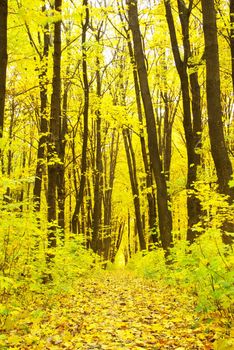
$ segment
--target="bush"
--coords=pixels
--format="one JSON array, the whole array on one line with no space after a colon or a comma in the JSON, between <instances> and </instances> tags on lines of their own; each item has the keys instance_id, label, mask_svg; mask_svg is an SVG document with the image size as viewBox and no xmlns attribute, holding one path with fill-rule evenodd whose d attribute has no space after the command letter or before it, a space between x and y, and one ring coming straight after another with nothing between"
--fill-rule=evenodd
<instances>
[{"instance_id":1,"label":"bush","mask_svg":"<svg viewBox=\"0 0 234 350\"><path fill-rule=\"evenodd\" d=\"M159 280L168 285L180 288L197 297L197 309L204 311L218 310L228 312L232 312L233 308L234 286L233 282L234 278L234 259L231 247L227 246L222 243L220 231L217 229L208 229L201 237L197 239L195 243L190 246L186 242L182 241L177 242L171 250L171 255L172 263L168 265L165 264L163 252L161 249L156 249L143 256L141 253L136 254L128 264L128 268L134 271L139 275L149 278Z\"/></svg>"}]
</instances>

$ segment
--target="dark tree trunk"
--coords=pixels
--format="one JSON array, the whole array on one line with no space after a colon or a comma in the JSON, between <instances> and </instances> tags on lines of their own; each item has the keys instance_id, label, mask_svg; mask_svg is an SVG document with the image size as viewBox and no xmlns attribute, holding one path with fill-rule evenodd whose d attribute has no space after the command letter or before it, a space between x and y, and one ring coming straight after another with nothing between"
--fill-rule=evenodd
<instances>
[{"instance_id":1,"label":"dark tree trunk","mask_svg":"<svg viewBox=\"0 0 234 350\"><path fill-rule=\"evenodd\" d=\"M229 182L231 179L233 173L232 166L230 161L225 143L222 119L222 111L220 93L220 74L219 59L218 44L215 5L214 4L214 0L202 0L203 26L205 42L206 73L207 104L208 114L209 133L211 146L211 151L215 166L218 180L219 191L223 194L228 195L231 203L234 199L234 188L229 188ZM228 231L234 232L234 227L233 223L225 222L223 228ZM232 241L227 236L225 242Z\"/></svg>"},{"instance_id":2,"label":"dark tree trunk","mask_svg":"<svg viewBox=\"0 0 234 350\"><path fill-rule=\"evenodd\" d=\"M41 66L40 71L39 77L40 99L40 117L39 136L39 140L37 154L37 163L35 175L35 180L33 192L34 204L35 210L39 212L41 203L41 197L42 179L45 166L45 151L47 143L48 124L47 117L47 101L48 103L47 94L47 87L48 83L47 74L47 69L49 49L49 41L50 41L48 29L49 29L47 24L44 29L44 42L43 53L40 59ZM43 6L42 11L45 12L45 6Z\"/></svg>"},{"instance_id":3,"label":"dark tree trunk","mask_svg":"<svg viewBox=\"0 0 234 350\"><path fill-rule=\"evenodd\" d=\"M113 241L112 232L112 198L113 188L115 176L115 171L116 165L119 146L119 133L114 130L112 134L112 138L110 151L109 178L107 178L108 171L106 166L105 169L105 176L106 178L105 183L106 187L103 198L104 220L104 238L103 242L104 254L104 260L106 261L110 259L111 249L111 245ZM104 164L108 163L106 160Z\"/></svg>"},{"instance_id":4,"label":"dark tree trunk","mask_svg":"<svg viewBox=\"0 0 234 350\"><path fill-rule=\"evenodd\" d=\"M163 169L167 180L169 181L170 179L170 170L172 151L171 147L172 135L172 123L170 123L169 116L169 106L168 95L166 92L161 94L163 98L165 111L164 116L163 140Z\"/></svg>"},{"instance_id":5,"label":"dark tree trunk","mask_svg":"<svg viewBox=\"0 0 234 350\"><path fill-rule=\"evenodd\" d=\"M89 178L87 176L85 190L81 208L83 208L83 211L81 212L82 220L85 219L84 222L84 227L82 224L82 234L84 234L86 241L89 245L90 249L91 248L92 240L92 231L91 233L92 228L93 208L93 196L91 188L91 182ZM97 250L99 249L100 245L97 245ZM100 241L97 242L100 244Z\"/></svg>"},{"instance_id":6,"label":"dark tree trunk","mask_svg":"<svg viewBox=\"0 0 234 350\"><path fill-rule=\"evenodd\" d=\"M94 252L97 252L99 236L99 233L101 221L101 217L102 197L102 171L101 138L101 122L100 113L98 110L96 113L97 118L96 123L97 132L96 149L96 166L95 173L94 178L95 176L94 191L94 200L93 219L92 228L93 232L92 237L92 248Z\"/></svg>"},{"instance_id":7,"label":"dark tree trunk","mask_svg":"<svg viewBox=\"0 0 234 350\"><path fill-rule=\"evenodd\" d=\"M162 166L159 153L154 112L152 101L150 93L147 73L140 29L138 15L137 4L137 0L127 0L128 7L129 23L133 38L134 48L134 53L137 69L142 98L146 119L149 153L153 171L157 187L157 192L158 214L159 220L160 236L164 250L167 252L172 243L172 220L171 213L168 206L168 198L166 180L162 170Z\"/></svg>"},{"instance_id":8,"label":"dark tree trunk","mask_svg":"<svg viewBox=\"0 0 234 350\"><path fill-rule=\"evenodd\" d=\"M198 82L197 73L191 74L189 82L188 67L188 60L191 55L189 32L189 19L191 11L192 1L191 1L188 9L183 0L177 0L180 21L182 30L183 38L184 59L182 61L180 54L172 12L170 0L164 0L166 11L166 16L170 34L172 49L177 70L180 78L183 104L183 123L186 141L187 159L188 164L187 171L187 190L192 192L187 195L188 228L187 233L187 240L192 243L195 239L198 233L191 228L200 221L201 209L200 202L194 192L194 183L197 179L197 168L200 164L200 157L196 153L196 149L201 148L201 120L200 97L200 90ZM192 117L190 101L190 83L191 85L193 120Z\"/></svg>"},{"instance_id":9,"label":"dark tree trunk","mask_svg":"<svg viewBox=\"0 0 234 350\"><path fill-rule=\"evenodd\" d=\"M102 162L101 141L101 118L99 108L96 112L96 151L95 162L94 187L94 207L93 212L92 235L92 248L94 252L97 252L98 247L99 233L102 217L102 211L103 179L103 166ZM101 98L101 85L100 64L98 56L96 62L97 67L96 74L96 81L97 85L96 92L98 98ZM98 44L100 39L99 34L99 30L96 38Z\"/></svg>"},{"instance_id":10,"label":"dark tree trunk","mask_svg":"<svg viewBox=\"0 0 234 350\"><path fill-rule=\"evenodd\" d=\"M7 28L8 6L8 0L1 0L0 3L0 139L3 135L4 119L5 104L6 86L6 82L7 60Z\"/></svg>"},{"instance_id":11,"label":"dark tree trunk","mask_svg":"<svg viewBox=\"0 0 234 350\"><path fill-rule=\"evenodd\" d=\"M140 198L139 195L139 187L137 177L136 165L135 154L133 150L132 143L129 131L128 129L124 129L123 131L123 135L126 154L129 172L131 186L133 198L135 212L136 226L140 244L140 248L141 250L145 250L146 248L146 244L141 216Z\"/></svg>"},{"instance_id":12,"label":"dark tree trunk","mask_svg":"<svg viewBox=\"0 0 234 350\"><path fill-rule=\"evenodd\" d=\"M164 111L165 109L164 116L163 137L163 143L162 147L163 153L163 168L167 181L171 180L170 179L171 157L172 159L172 133L173 125L178 107L179 101L179 97L176 102L172 101L170 101L170 97L168 92L161 92L161 96L163 100L164 104Z\"/></svg>"},{"instance_id":13,"label":"dark tree trunk","mask_svg":"<svg viewBox=\"0 0 234 350\"><path fill-rule=\"evenodd\" d=\"M16 104L14 98L14 97L12 98L11 107L10 121L9 130L9 136L8 134L9 142L9 146L7 158L7 175L10 180L10 178L12 170L12 160L13 158L12 145L13 129L15 117L15 110ZM7 187L6 192L4 196L4 199L8 204L11 200L11 192L10 187Z\"/></svg>"},{"instance_id":14,"label":"dark tree trunk","mask_svg":"<svg viewBox=\"0 0 234 350\"><path fill-rule=\"evenodd\" d=\"M124 222L120 222L118 227L118 223L117 222L116 229L116 234L115 241L113 243L112 247L112 251L110 253L110 260L113 264L116 255L120 247L122 241L125 225L125 223Z\"/></svg>"},{"instance_id":15,"label":"dark tree trunk","mask_svg":"<svg viewBox=\"0 0 234 350\"><path fill-rule=\"evenodd\" d=\"M234 94L234 0L230 0L230 26L231 24L230 33L230 39L231 57L232 75L233 92Z\"/></svg>"},{"instance_id":16,"label":"dark tree trunk","mask_svg":"<svg viewBox=\"0 0 234 350\"><path fill-rule=\"evenodd\" d=\"M190 82L192 97L192 103L193 125L194 144L195 150L195 165L198 166L201 164L201 157L200 153L201 147L202 121L201 103L201 99L200 86L198 80L198 74L199 73L195 72L191 74L190 75Z\"/></svg>"},{"instance_id":17,"label":"dark tree trunk","mask_svg":"<svg viewBox=\"0 0 234 350\"><path fill-rule=\"evenodd\" d=\"M148 217L149 231L151 232L152 238L153 243L158 243L158 238L156 234L156 206L155 197L153 191L153 184L152 171L149 158L147 154L146 147L143 124L143 117L141 101L141 97L140 88L139 84L137 71L135 67L135 62L133 49L131 40L130 35L128 30L126 30L127 40L130 57L133 70L134 85L135 91L136 100L138 115L139 120L142 126L140 137L141 150L144 167L144 170L146 174L146 188L152 191L147 191L148 211Z\"/></svg>"},{"instance_id":18,"label":"dark tree trunk","mask_svg":"<svg viewBox=\"0 0 234 350\"><path fill-rule=\"evenodd\" d=\"M22 189L20 190L19 199L20 204L21 202L20 208L21 214L23 211L24 207L23 203L25 191L24 185L22 183ZM21 168L24 169L25 169L26 165L26 152L27 151L23 150L22 155L22 161ZM26 193L27 195L27 192Z\"/></svg>"},{"instance_id":19,"label":"dark tree trunk","mask_svg":"<svg viewBox=\"0 0 234 350\"><path fill-rule=\"evenodd\" d=\"M142 157L144 166L144 170L146 175L146 186L147 190L148 212L148 223L149 229L153 243L158 243L159 241L158 237L156 234L156 203L155 194L153 190L153 186L152 169L149 157L147 153L147 149L145 137L144 133L143 120L143 116L141 100L141 96L138 75L134 56L134 52L131 38L129 29L124 26L124 19L120 11L119 15L125 31L127 41L128 49L131 61L135 92L137 109L138 114L138 118L141 125L140 136L140 140Z\"/></svg>"},{"instance_id":20,"label":"dark tree trunk","mask_svg":"<svg viewBox=\"0 0 234 350\"><path fill-rule=\"evenodd\" d=\"M68 97L68 93L70 85L69 83L65 84L63 97L62 110L62 116L60 117L59 134L59 150L58 148L59 156L60 161L58 165L57 185L58 207L58 225L61 231L61 236L64 241L65 229L65 194L66 196L65 189L65 149L66 145L67 125L67 117ZM67 74L68 76L68 71Z\"/></svg>"},{"instance_id":21,"label":"dark tree trunk","mask_svg":"<svg viewBox=\"0 0 234 350\"><path fill-rule=\"evenodd\" d=\"M78 222L78 217L84 193L86 179L87 161L87 156L88 134L88 120L89 98L89 88L87 68L87 48L85 47L87 30L89 25L89 15L88 0L83 0L83 5L85 8L85 19L83 24L82 22L82 67L83 73L84 95L84 100L83 123L83 140L82 149L81 172L81 176L79 190L78 195L76 199L76 204L73 215L72 220L72 232L77 234Z\"/></svg>"},{"instance_id":22,"label":"dark tree trunk","mask_svg":"<svg viewBox=\"0 0 234 350\"><path fill-rule=\"evenodd\" d=\"M56 194L58 171L58 166L59 144L60 140L59 129L61 114L61 19L54 23L54 41L53 64L53 71L52 90L51 103L50 126L50 130L48 146L48 197L47 201L48 205L48 222L49 226L48 233L48 248L56 247L57 210L56 205L57 203L56 198L57 198ZM55 0L55 11L61 14L62 0ZM48 261L54 256L48 254Z\"/></svg>"},{"instance_id":23,"label":"dark tree trunk","mask_svg":"<svg viewBox=\"0 0 234 350\"><path fill-rule=\"evenodd\" d=\"M207 98L208 120L212 157L213 157L217 173L220 192L229 195L233 196L233 192L230 188L228 184L231 178L232 172L232 167L225 144L222 120L222 113L220 93L220 78L219 65L218 42L217 36L216 15L214 4L214 0L202 0L203 23L205 42L206 74Z\"/></svg>"},{"instance_id":24,"label":"dark tree trunk","mask_svg":"<svg viewBox=\"0 0 234 350\"><path fill-rule=\"evenodd\" d=\"M132 256L131 238L131 220L130 211L128 210L127 228L128 245L128 256L130 260Z\"/></svg>"},{"instance_id":25,"label":"dark tree trunk","mask_svg":"<svg viewBox=\"0 0 234 350\"><path fill-rule=\"evenodd\" d=\"M122 134L123 136L126 155L128 167L131 186L133 201L135 214L136 226L137 233L139 238L140 247L141 251L146 249L146 242L144 234L144 227L142 217L140 199L140 194L138 180L137 175L137 171L135 153L132 144L132 140L129 129L123 128ZM122 70L123 72L123 67L121 64L120 83L120 104L124 106L126 105L126 93L124 88ZM141 143L143 140L143 145L145 146L144 140L142 139L143 135L141 135ZM138 105L138 113L140 107L140 113L141 113L141 107L142 106ZM140 103L139 99L140 95L135 97L139 98L138 99L138 103ZM144 154L146 157L145 161L147 161L147 157L146 152ZM138 91L139 93L139 86L137 81ZM140 114L142 123L142 114Z\"/></svg>"}]
</instances>

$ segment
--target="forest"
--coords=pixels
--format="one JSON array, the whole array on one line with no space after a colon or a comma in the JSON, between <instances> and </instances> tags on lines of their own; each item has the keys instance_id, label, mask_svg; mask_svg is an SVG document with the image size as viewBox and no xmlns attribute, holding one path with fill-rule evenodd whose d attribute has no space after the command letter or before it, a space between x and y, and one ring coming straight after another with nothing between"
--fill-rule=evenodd
<instances>
[{"instance_id":1,"label":"forest","mask_svg":"<svg viewBox=\"0 0 234 350\"><path fill-rule=\"evenodd\" d=\"M125 349L232 350L234 346L234 263L233 252L234 228L234 0L0 0L0 330L0 349L71 349Z\"/></svg>"}]
</instances>

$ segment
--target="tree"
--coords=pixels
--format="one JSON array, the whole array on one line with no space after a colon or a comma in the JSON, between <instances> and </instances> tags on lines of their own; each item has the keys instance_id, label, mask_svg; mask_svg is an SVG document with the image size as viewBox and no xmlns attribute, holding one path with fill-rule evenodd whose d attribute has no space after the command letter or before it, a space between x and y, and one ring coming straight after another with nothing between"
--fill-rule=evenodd
<instances>
[{"instance_id":1,"label":"tree","mask_svg":"<svg viewBox=\"0 0 234 350\"><path fill-rule=\"evenodd\" d=\"M168 198L166 181L165 176L162 170L162 166L159 153L154 112L152 101L150 93L143 47L139 22L138 16L137 1L127 1L128 8L129 24L132 33L134 48L134 53L141 91L141 95L143 103L146 120L148 143L150 158L155 179L157 187L157 192L158 214L159 220L160 236L163 248L164 248L166 252L172 243L172 219L168 204Z\"/></svg>"},{"instance_id":2,"label":"tree","mask_svg":"<svg viewBox=\"0 0 234 350\"><path fill-rule=\"evenodd\" d=\"M54 40L53 63L52 95L51 98L51 109L49 127L48 156L48 196L47 200L48 206L48 222L49 226L48 231L48 247L52 248L56 247L57 214L57 194L56 192L57 188L58 166L60 162L59 158L60 128L59 129L61 114L61 25L62 21L60 17L54 24ZM54 8L58 15L61 16L61 12L62 0L55 0ZM49 258L54 255L48 254Z\"/></svg>"},{"instance_id":3,"label":"tree","mask_svg":"<svg viewBox=\"0 0 234 350\"><path fill-rule=\"evenodd\" d=\"M35 174L35 180L33 192L34 200L35 210L39 212L41 205L41 197L42 179L46 161L46 153L48 126L47 110L48 104L48 76L47 78L48 62L49 48L50 42L49 27L47 23L43 29L43 44L42 53L38 50L36 50L39 55L40 63L39 71L39 75L40 101L40 109L39 132L39 138L37 154L37 164ZM42 11L44 14L46 10L45 3L42 7ZM32 37L28 28L29 39ZM32 47L36 48L35 43ZM32 43L32 40L29 41Z\"/></svg>"},{"instance_id":4,"label":"tree","mask_svg":"<svg viewBox=\"0 0 234 350\"><path fill-rule=\"evenodd\" d=\"M85 16L84 21L82 24L82 36L81 40L82 48L82 68L83 82L84 100L83 123L83 136L82 151L81 170L81 174L79 190L76 200L76 204L73 215L72 220L72 232L77 234L78 222L78 217L82 203L85 186L86 179L87 161L87 155L88 133L88 126L89 104L89 87L87 65L87 56L86 37L89 24L89 15L88 0L83 0L83 5L85 9Z\"/></svg>"},{"instance_id":5,"label":"tree","mask_svg":"<svg viewBox=\"0 0 234 350\"><path fill-rule=\"evenodd\" d=\"M123 136L126 154L128 164L130 180L131 184L133 200L134 204L136 223L136 229L138 234L140 246L141 251L146 249L146 244L142 220L140 201L139 185L138 183L136 167L136 159L132 144L131 136L129 130L127 129L123 129Z\"/></svg>"},{"instance_id":6,"label":"tree","mask_svg":"<svg viewBox=\"0 0 234 350\"><path fill-rule=\"evenodd\" d=\"M109 260L114 261L116 253L116 244L118 245L118 242L122 240L118 239L116 243L113 234L113 224L112 220L113 212L113 189L115 177L115 173L117 160L119 149L119 140L120 136L118 131L115 128L110 135L111 143L109 155L109 162L108 160L108 156L104 151L104 164L105 184L105 188L103 196L103 202L104 216L103 220L104 228L104 238L103 240L104 258L105 261ZM119 233L118 238L122 237L123 231L123 226L120 222Z\"/></svg>"},{"instance_id":7,"label":"tree","mask_svg":"<svg viewBox=\"0 0 234 350\"><path fill-rule=\"evenodd\" d=\"M135 68L135 64L134 53L132 45L132 41L131 39L129 29L125 28L126 37L128 46L128 49L131 61L132 67L132 71L134 82L135 95L136 97L137 111L140 124L141 124L140 137L141 150L144 167L144 169L146 176L147 199L148 203L148 215L149 229L152 234L152 240L154 243L158 243L158 238L155 233L156 229L156 209L155 196L152 188L153 184L152 173L152 169L149 157L147 153L147 149L145 137L145 132L143 126L143 115L141 99L141 95L138 76L137 71Z\"/></svg>"},{"instance_id":8,"label":"tree","mask_svg":"<svg viewBox=\"0 0 234 350\"><path fill-rule=\"evenodd\" d=\"M233 91L234 93L234 0L230 0L229 8L230 12L230 27L231 25L230 32L230 39L231 57L231 61L232 73L232 77Z\"/></svg>"},{"instance_id":9,"label":"tree","mask_svg":"<svg viewBox=\"0 0 234 350\"><path fill-rule=\"evenodd\" d=\"M181 57L176 31L175 25L172 13L171 4L171 0L166 0L164 1L166 12L166 16L168 24L172 49L177 70L180 78L183 104L183 123L186 141L187 157L188 166L187 167L187 188L188 192L187 199L188 223L187 239L192 243L196 237L197 233L192 227L200 221L201 209L200 203L194 192L194 184L197 179L197 169L200 164L200 157L199 150L201 147L201 133L202 129L201 124L201 114L200 91L200 87L198 81L198 75L196 71L189 75L188 69L189 67L189 60L191 60L192 56L189 31L189 20L193 4L193 0L189 2L189 7L187 8L183 0L178 0L177 3L182 32L183 50L183 60ZM192 107L190 101L190 88L191 86L192 102Z\"/></svg>"},{"instance_id":10,"label":"tree","mask_svg":"<svg viewBox=\"0 0 234 350\"><path fill-rule=\"evenodd\" d=\"M8 7L8 0L2 0L0 4L0 58L0 139L3 135L4 119L5 104L6 86L6 82L7 60L7 29Z\"/></svg>"},{"instance_id":11,"label":"tree","mask_svg":"<svg viewBox=\"0 0 234 350\"><path fill-rule=\"evenodd\" d=\"M94 205L93 212L92 235L92 243L91 245L94 252L98 252L99 232L101 227L102 217L102 208L103 186L103 172L102 149L102 138L101 127L102 123L100 110L97 108L95 113L96 115L96 153L95 158L94 181ZM101 79L100 64L100 60L97 53L96 62L96 94L98 99L101 99L101 93L102 95L101 86ZM103 23L102 21L97 30L97 34L95 35L97 43L99 46L102 34L102 29Z\"/></svg>"},{"instance_id":12,"label":"tree","mask_svg":"<svg viewBox=\"0 0 234 350\"><path fill-rule=\"evenodd\" d=\"M211 148L211 152L214 162L217 175L219 191L223 194L228 196L230 203L234 200L234 188L230 188L229 183L233 174L232 166L225 143L222 118L222 113L220 85L220 75L219 54L217 32L216 16L214 0L202 0L203 28L204 32L205 46L206 72L206 82L207 104L209 133ZM234 228L233 223L225 222L224 229L233 232Z\"/></svg>"}]
</instances>

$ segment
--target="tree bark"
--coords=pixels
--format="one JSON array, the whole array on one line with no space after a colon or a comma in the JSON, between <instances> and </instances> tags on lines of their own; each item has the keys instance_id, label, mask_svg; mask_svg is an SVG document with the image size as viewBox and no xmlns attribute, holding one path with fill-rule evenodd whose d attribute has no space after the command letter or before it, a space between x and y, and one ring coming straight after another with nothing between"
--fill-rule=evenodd
<instances>
[{"instance_id":1,"label":"tree bark","mask_svg":"<svg viewBox=\"0 0 234 350\"><path fill-rule=\"evenodd\" d=\"M225 143L222 119L222 111L220 93L220 77L218 43L217 33L216 16L214 0L202 0L203 26L205 42L206 73L207 104L208 116L209 132L212 156L214 161L218 179L218 183L220 192L230 196L233 201L234 197L234 189L229 188L229 182L233 173L232 166L230 161Z\"/></svg>"},{"instance_id":2,"label":"tree bark","mask_svg":"<svg viewBox=\"0 0 234 350\"><path fill-rule=\"evenodd\" d=\"M112 133L112 137L110 150L109 165L109 176L108 178L107 161L106 159L104 163L105 165L105 171L104 169L105 177L105 189L103 197L104 221L104 238L103 242L104 256L104 260L106 261L110 259L111 250L111 246L113 242L112 231L112 197L114 181L115 177L115 173L117 158L119 147L119 137L120 137L119 133L115 129ZM114 258L113 253L111 258Z\"/></svg>"},{"instance_id":3,"label":"tree bark","mask_svg":"<svg viewBox=\"0 0 234 350\"><path fill-rule=\"evenodd\" d=\"M70 85L69 83L64 85L64 90L62 106L62 116L60 116L59 131L59 136L58 153L59 159L57 181L57 187L58 209L58 225L60 229L61 233L61 237L64 241L65 229L65 199L66 195L65 190L65 152L66 146L67 124L67 119L68 97L68 93Z\"/></svg>"},{"instance_id":4,"label":"tree bark","mask_svg":"<svg viewBox=\"0 0 234 350\"><path fill-rule=\"evenodd\" d=\"M163 137L163 143L162 147L163 151L163 168L167 181L171 180L170 179L171 157L172 159L172 134L173 126L175 118L179 103L179 97L176 102L174 102L170 101L170 96L169 92L165 91L160 93L161 96L164 104L164 111L165 109L164 116Z\"/></svg>"},{"instance_id":5,"label":"tree bark","mask_svg":"<svg viewBox=\"0 0 234 350\"><path fill-rule=\"evenodd\" d=\"M148 143L150 158L157 187L157 193L158 211L160 235L163 248L167 252L172 243L172 220L171 213L168 206L168 196L165 176L162 170L162 166L159 153L155 119L153 106L149 88L148 78L147 73L142 42L138 16L137 0L127 0L128 7L129 25L132 33L134 46L134 53L137 69L142 98L146 119Z\"/></svg>"},{"instance_id":6,"label":"tree bark","mask_svg":"<svg viewBox=\"0 0 234 350\"><path fill-rule=\"evenodd\" d=\"M56 247L56 240L57 218L57 198L56 191L57 187L58 165L59 161L58 157L59 151L59 144L60 138L59 131L59 127L61 115L61 24L62 22L60 18L54 25L54 41L53 64L52 94L51 99L50 129L48 147L48 197L47 201L48 205L48 247L51 248ZM56 10L60 15L61 13L62 0L55 0L55 12ZM48 261L54 256L48 254Z\"/></svg>"},{"instance_id":7,"label":"tree bark","mask_svg":"<svg viewBox=\"0 0 234 350\"><path fill-rule=\"evenodd\" d=\"M148 215L148 227L151 234L151 238L154 244L159 242L159 238L156 233L156 203L155 194L153 188L153 184L152 169L149 157L147 153L147 147L145 137L145 131L143 125L143 115L141 99L141 95L138 76L134 55L134 51L131 37L129 28L125 27L124 23L124 19L122 15L121 11L119 11L119 15L126 35L128 49L130 57L132 67L132 71L134 82L134 86L135 92L138 117L141 126L140 135L140 139L142 158L144 166L144 170L146 175L146 182L145 184L147 189Z\"/></svg>"},{"instance_id":8,"label":"tree bark","mask_svg":"<svg viewBox=\"0 0 234 350\"><path fill-rule=\"evenodd\" d=\"M12 171L12 164L13 156L12 145L13 129L15 121L15 115L16 103L13 95L12 97L10 115L10 121L8 139L9 137L9 147L7 157L7 175L9 179L10 179ZM9 203L11 200L12 194L11 196L11 191L10 187L7 187L4 197L5 202Z\"/></svg>"},{"instance_id":9,"label":"tree bark","mask_svg":"<svg viewBox=\"0 0 234 350\"><path fill-rule=\"evenodd\" d=\"M230 40L231 58L232 76L233 92L234 94L234 0L230 0L230 26L231 24L230 33Z\"/></svg>"},{"instance_id":10,"label":"tree bark","mask_svg":"<svg viewBox=\"0 0 234 350\"><path fill-rule=\"evenodd\" d=\"M187 182L186 186L187 190L191 192L187 194L187 201L188 223L187 238L190 243L192 243L198 234L192 227L199 222L201 213L201 207L199 199L196 196L194 192L194 183L197 179L197 168L200 164L200 157L195 150L201 147L201 119L200 96L200 86L199 88L197 73L191 74L189 79L188 70L188 60L191 55L189 32L189 19L193 1L190 2L189 8L187 8L183 0L177 0L179 15L183 38L183 42L184 56L183 60L181 59L174 21L172 13L170 0L164 0L166 15L171 41L171 45L177 70L180 78L182 95L183 109L183 125L185 134L187 155ZM192 111L191 112L190 95L190 87L191 85L192 101ZM193 110L193 119L192 116L192 112Z\"/></svg>"},{"instance_id":11,"label":"tree bark","mask_svg":"<svg viewBox=\"0 0 234 350\"><path fill-rule=\"evenodd\" d=\"M141 216L141 210L139 192L139 187L137 179L136 165L135 154L133 150L132 143L129 131L128 129L124 129L123 132L123 136L128 166L131 186L135 211L136 225L138 235L140 244L140 248L141 250L145 250L146 248L146 244Z\"/></svg>"},{"instance_id":12,"label":"tree bark","mask_svg":"<svg viewBox=\"0 0 234 350\"><path fill-rule=\"evenodd\" d=\"M43 34L44 41L43 52L40 58L40 64L41 64L39 77L40 99L40 115L39 138L37 154L37 163L35 175L35 180L33 192L34 206L36 211L40 212L41 200L41 195L42 181L43 173L45 165L45 151L47 143L48 132L47 109L48 98L47 97L47 90L48 80L47 76L48 64L47 59L48 61L49 47L50 39L48 29L49 31L48 24L44 28L44 36ZM45 10L45 6L43 6L42 11L43 13Z\"/></svg>"},{"instance_id":13,"label":"tree bark","mask_svg":"<svg viewBox=\"0 0 234 350\"><path fill-rule=\"evenodd\" d=\"M3 135L4 121L5 101L6 89L6 82L7 60L7 29L8 7L8 0L1 0L0 3L0 137L1 139Z\"/></svg>"},{"instance_id":14,"label":"tree bark","mask_svg":"<svg viewBox=\"0 0 234 350\"><path fill-rule=\"evenodd\" d=\"M137 71L135 67L135 63L134 54L130 35L128 29L125 30L127 37L128 48L132 66L135 92L137 108L139 122L141 123L142 127L140 135L140 140L142 157L144 166L144 170L146 174L146 188L152 191L147 191L148 211L148 220L149 230L151 233L153 243L158 243L159 240L156 234L156 209L155 196L153 192L153 187L152 189L153 184L152 171L149 158L147 154L146 145L143 126L143 115L141 101L141 97L140 88L139 84Z\"/></svg>"},{"instance_id":15,"label":"tree bark","mask_svg":"<svg viewBox=\"0 0 234 350\"><path fill-rule=\"evenodd\" d=\"M102 218L102 211L103 181L103 165L102 160L101 141L102 137L101 130L101 118L100 111L98 108L96 111L96 146L95 167L94 182L95 180L94 187L94 207L93 212L92 235L92 248L95 253L98 249L99 231L101 226ZM99 56L96 59L96 85L97 83L96 90L97 98L101 99L101 82L100 67ZM100 30L98 30L98 34L96 35L97 45L100 41Z\"/></svg>"},{"instance_id":16,"label":"tree bark","mask_svg":"<svg viewBox=\"0 0 234 350\"><path fill-rule=\"evenodd\" d=\"M84 95L84 101L83 124L83 140L82 149L81 172L81 176L79 190L78 195L76 199L76 204L73 215L72 220L72 232L77 234L78 222L78 217L84 193L86 179L87 161L87 156L88 134L88 121L89 99L89 88L87 68L87 50L85 46L86 42L86 37L87 31L89 24L89 15L88 0L83 0L83 5L85 8L85 19L83 24L82 22L82 69L83 73Z\"/></svg>"},{"instance_id":17,"label":"tree bark","mask_svg":"<svg viewBox=\"0 0 234 350\"><path fill-rule=\"evenodd\" d=\"M215 166L218 180L218 186L220 193L228 196L230 205L232 204L234 199L234 188L229 188L229 181L231 180L233 173L232 165L228 155L227 147L226 147L225 142L222 118L221 96L220 85L220 75L219 56L217 30L216 16L214 0L202 0L203 28L204 32L205 46L206 70L206 80L207 100L208 120L210 141L211 147L211 151ZM233 244L233 238L227 232L234 233L234 225L233 221L226 219L223 223L222 227L223 233L222 237L225 244Z\"/></svg>"}]
</instances>

